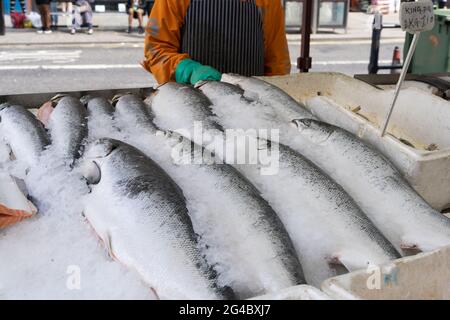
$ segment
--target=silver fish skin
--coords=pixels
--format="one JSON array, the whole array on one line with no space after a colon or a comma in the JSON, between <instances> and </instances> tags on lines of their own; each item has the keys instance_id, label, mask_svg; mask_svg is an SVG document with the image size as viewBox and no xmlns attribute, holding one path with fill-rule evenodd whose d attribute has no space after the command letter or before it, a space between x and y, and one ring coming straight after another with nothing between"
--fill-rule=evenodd
<instances>
[{"instance_id":1,"label":"silver fish skin","mask_svg":"<svg viewBox=\"0 0 450 320\"><path fill-rule=\"evenodd\" d=\"M48 126L52 142L52 147L54 147L57 154L66 159L72 161L80 157L83 140L87 137L88 130L87 123L87 111L79 99L71 96L63 96L58 102L56 106L50 115Z\"/></svg>"},{"instance_id":2,"label":"silver fish skin","mask_svg":"<svg viewBox=\"0 0 450 320\"><path fill-rule=\"evenodd\" d=\"M334 264L343 264L347 270L354 270L366 267L371 264L377 264L386 262L400 256L393 247L373 225L361 210L342 188L324 174L315 166L300 155L283 145L279 145L279 167L279 174L267 175L261 174L261 166L251 165L235 165L236 169L261 191L263 196L275 211L287 230L292 240L304 272L306 280L309 284L320 286L322 281L341 272ZM187 106L180 110L184 124L177 123L189 131L192 125L192 118L196 121L208 121L208 115L198 115ZM170 117L172 105L166 105L168 110L159 116ZM238 129L226 125L227 129ZM163 120L161 122L169 123L169 121ZM261 153L267 150L259 149ZM277 144L271 142L272 147ZM169 130L175 128L165 127ZM156 108L152 103L152 109Z\"/></svg>"},{"instance_id":3,"label":"silver fish skin","mask_svg":"<svg viewBox=\"0 0 450 320\"><path fill-rule=\"evenodd\" d=\"M89 137L98 137L96 138L110 137L109 135L113 130L115 126L114 119L114 108L110 102L106 98L102 97L85 96L80 99L85 106L86 106L88 119L88 131Z\"/></svg>"},{"instance_id":4,"label":"silver fish skin","mask_svg":"<svg viewBox=\"0 0 450 320\"><path fill-rule=\"evenodd\" d=\"M228 152L225 148L226 142L223 133L223 128L217 121L216 116L212 111L212 102L200 90L188 85L169 82L159 87L150 98L145 100L149 110L154 118L153 122L161 130L176 132L197 144L203 146L207 145L215 149L216 156L220 159L224 159L228 163L232 163L233 154Z\"/></svg>"},{"instance_id":5,"label":"silver fish skin","mask_svg":"<svg viewBox=\"0 0 450 320\"><path fill-rule=\"evenodd\" d=\"M85 104L88 113L88 117L94 117L100 120L104 118L106 120L111 119L114 113L114 109L111 103L106 98L102 97L94 97L88 96L80 99L81 102Z\"/></svg>"},{"instance_id":6,"label":"silver fish skin","mask_svg":"<svg viewBox=\"0 0 450 320\"><path fill-rule=\"evenodd\" d=\"M258 170L251 166L241 167L241 172L261 190L266 198L279 215L294 242L308 283L319 287L324 280L347 271L353 271L366 268L372 265L378 265L400 257L400 255L389 241L383 236L349 195L336 183L312 163L292 149L283 145L279 145L279 172L275 175L262 175ZM283 183L286 187L280 188Z\"/></svg>"},{"instance_id":7,"label":"silver fish skin","mask_svg":"<svg viewBox=\"0 0 450 320\"><path fill-rule=\"evenodd\" d=\"M156 293L160 299L225 299L225 293L217 287L215 272L205 262L199 250L197 241L182 193L169 176L155 163L135 148L117 140L101 139L92 144L86 154L84 160L85 175L93 184L91 193L86 201L84 213L87 219L104 242L111 256L129 268L137 271L142 278ZM94 170L86 170L91 166Z\"/></svg>"},{"instance_id":8,"label":"silver fish skin","mask_svg":"<svg viewBox=\"0 0 450 320\"><path fill-rule=\"evenodd\" d=\"M131 124L140 128L140 130L143 130L142 133L152 134L156 133L158 129L153 123L153 118L152 114L148 109L148 105L140 98L135 95L130 94L119 97L115 103L115 117L120 119L123 124Z\"/></svg>"},{"instance_id":9,"label":"silver fish skin","mask_svg":"<svg viewBox=\"0 0 450 320\"><path fill-rule=\"evenodd\" d=\"M192 125L196 122L202 121L203 129L209 131L222 130L221 126L214 120L214 115L211 111L212 102L204 95L193 87L188 85L173 82L169 82L157 88L155 93L146 101L148 105L151 105L151 111L155 118L155 123L158 127L162 128L170 126L172 128L183 128L183 122L190 121ZM167 117L165 112L176 112L183 115L183 108L187 108L191 111L186 116L193 115L187 119L181 119L178 117ZM170 104L170 111L165 107Z\"/></svg>"},{"instance_id":10,"label":"silver fish skin","mask_svg":"<svg viewBox=\"0 0 450 320\"><path fill-rule=\"evenodd\" d=\"M241 95L244 99L245 90L238 86L231 83L226 82L214 81L202 81L195 85L195 87L204 93L207 97L211 99L210 95L220 94L221 96L236 95Z\"/></svg>"},{"instance_id":11,"label":"silver fish skin","mask_svg":"<svg viewBox=\"0 0 450 320\"><path fill-rule=\"evenodd\" d=\"M342 186L371 220L396 248L400 252L404 254L416 253L418 249L428 251L449 243L447 227L447 219L432 209L408 184L394 167L379 153L361 141L355 136L338 128L319 122L311 120L296 120L299 131L288 124L276 113L271 111L265 106L261 104L253 105L241 100L238 107L246 114L246 120L241 119L237 114L228 112L228 104L221 103L226 92L219 84L208 83L199 88L206 93L216 105L213 110L220 113L220 118L224 126L230 127L235 126L246 129L255 125L259 128L280 129L280 142L306 157ZM427 222L418 218L432 216L431 221ZM421 224L427 225L421 228Z\"/></svg>"},{"instance_id":12,"label":"silver fish skin","mask_svg":"<svg viewBox=\"0 0 450 320\"><path fill-rule=\"evenodd\" d=\"M298 137L292 139L292 144L307 157L313 161L339 183L355 200L378 228L396 247L400 251L406 254L416 251L429 251L450 244L450 219L430 207L412 188L393 165L381 154L349 132L335 126L318 121L306 119L294 121L298 129Z\"/></svg>"},{"instance_id":13,"label":"silver fish skin","mask_svg":"<svg viewBox=\"0 0 450 320\"><path fill-rule=\"evenodd\" d=\"M223 74L221 81L235 85L241 88L245 91L244 96L251 100L255 100L259 102L267 104L274 108L279 115L283 117L285 121L290 121L294 119L309 118L314 118L310 112L305 109L306 108L281 89L261 79L253 77L248 77L232 74Z\"/></svg>"},{"instance_id":14,"label":"silver fish skin","mask_svg":"<svg viewBox=\"0 0 450 320\"><path fill-rule=\"evenodd\" d=\"M2 104L0 107L0 130L5 141L8 144L16 159L23 162L26 166L31 166L37 163L39 157L44 149L49 145L50 141L43 125L34 115L23 107L16 105Z\"/></svg>"},{"instance_id":15,"label":"silver fish skin","mask_svg":"<svg viewBox=\"0 0 450 320\"><path fill-rule=\"evenodd\" d=\"M141 150L147 149L146 154L156 161L175 181L183 189L188 200L194 199L190 205L190 209L197 210L196 214L190 212L195 231L200 235L208 247L215 251L213 255L227 258L211 258L210 262L217 266L217 270L228 270L235 269L240 271L231 272L232 276L224 275L219 272L219 278L230 286L239 298L247 298L269 292L273 292L305 282L301 266L290 238L277 215L254 186L231 166L215 163L213 157L205 159L205 150L198 146L192 145L191 141L174 132L144 137L142 133L153 133L154 125L139 119L151 119L139 104L127 104L120 100L116 105L116 118L123 133L128 125L128 132L140 133ZM209 209L207 215L198 214L198 203L204 204L206 200ZM202 176L204 179L189 179L194 176ZM130 114L133 114L135 121L130 122ZM236 241L236 239L245 239L245 241ZM145 148L146 143L152 147ZM263 248L255 253L257 248ZM201 158L201 162L195 161ZM207 194L207 199L203 196Z\"/></svg>"}]
</instances>

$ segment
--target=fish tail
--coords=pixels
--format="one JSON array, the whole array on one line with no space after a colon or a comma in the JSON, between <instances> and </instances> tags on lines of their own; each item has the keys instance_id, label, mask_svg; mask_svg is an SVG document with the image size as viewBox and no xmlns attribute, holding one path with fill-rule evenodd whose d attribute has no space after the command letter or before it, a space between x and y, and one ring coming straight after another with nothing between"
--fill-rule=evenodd
<instances>
[{"instance_id":1,"label":"fish tail","mask_svg":"<svg viewBox=\"0 0 450 320\"><path fill-rule=\"evenodd\" d=\"M5 228L8 226L12 225L21 221L34 215L33 211L27 212L29 211L22 210L12 209L0 204L0 228Z\"/></svg>"}]
</instances>

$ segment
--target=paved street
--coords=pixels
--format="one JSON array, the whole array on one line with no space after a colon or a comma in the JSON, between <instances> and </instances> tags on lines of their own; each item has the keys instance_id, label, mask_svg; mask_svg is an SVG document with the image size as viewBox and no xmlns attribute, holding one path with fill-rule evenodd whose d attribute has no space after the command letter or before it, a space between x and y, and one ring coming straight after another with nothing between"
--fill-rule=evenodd
<instances>
[{"instance_id":1,"label":"paved street","mask_svg":"<svg viewBox=\"0 0 450 320\"><path fill-rule=\"evenodd\" d=\"M50 35L38 35L31 30L15 30L8 28L6 35L0 38L0 95L29 92L78 90L153 86L154 82L153 77L138 65L143 58L143 35L125 34L126 20L123 15L111 14L95 15L96 23L102 27L91 36L81 32L71 37L65 28ZM311 55L313 59L313 67L311 71L332 71L345 73L351 75L367 72L370 51L371 23L373 16L360 13L352 13L347 33L342 30L326 30L312 36ZM402 50L404 34L398 29L387 29L383 31L380 55L380 63L391 63L393 48L398 45ZM300 51L300 36L296 34L288 34L288 41L292 64L292 72L297 72L296 61ZM398 16L385 16L385 21L392 22L398 21ZM119 22L123 25L107 25L112 22Z\"/></svg>"},{"instance_id":2,"label":"paved street","mask_svg":"<svg viewBox=\"0 0 450 320\"><path fill-rule=\"evenodd\" d=\"M0 94L6 94L28 92L92 89L151 86L154 82L151 76L140 67L139 63L143 58L143 43L130 43L58 45L0 46ZM367 73L367 66L369 58L370 44L368 40L349 40L344 45L339 41L320 42L312 44L311 53L313 60L313 71L332 71L341 72L351 75L359 73ZM392 52L395 45L402 46L401 40L391 40L383 43L380 55L380 62L389 64L392 57ZM296 72L296 60L299 50L299 44L291 42L289 47L293 66L292 71Z\"/></svg>"},{"instance_id":3,"label":"paved street","mask_svg":"<svg viewBox=\"0 0 450 320\"><path fill-rule=\"evenodd\" d=\"M0 71L2 75L0 81L0 94L31 92L78 90L152 86L154 82L153 77L138 65L143 56L143 45L131 44L72 45L62 46L46 45L0 48Z\"/></svg>"},{"instance_id":4,"label":"paved street","mask_svg":"<svg viewBox=\"0 0 450 320\"><path fill-rule=\"evenodd\" d=\"M341 72L352 76L355 74L368 73L368 65L370 54L370 40L348 40L344 41L338 41L316 42L312 44L311 51L311 55L313 62L312 72L322 72L326 71L335 72ZM381 46L379 63L391 63L393 51L395 46L399 46L402 51L403 47L403 41L399 39L390 39L382 42ZM292 72L296 72L296 58L299 54L300 44L292 45L289 46L291 58L291 62L293 66Z\"/></svg>"}]
</instances>

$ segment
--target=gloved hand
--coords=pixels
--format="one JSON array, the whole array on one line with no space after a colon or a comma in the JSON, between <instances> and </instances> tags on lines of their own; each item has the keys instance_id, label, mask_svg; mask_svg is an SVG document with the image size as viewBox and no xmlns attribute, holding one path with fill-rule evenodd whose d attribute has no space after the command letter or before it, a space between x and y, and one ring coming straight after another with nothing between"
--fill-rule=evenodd
<instances>
[{"instance_id":1,"label":"gloved hand","mask_svg":"<svg viewBox=\"0 0 450 320\"><path fill-rule=\"evenodd\" d=\"M175 73L176 82L190 84L195 85L199 81L206 80L217 81L221 81L222 74L218 71L212 67L203 65L193 60L189 59L182 59L177 66Z\"/></svg>"}]
</instances>

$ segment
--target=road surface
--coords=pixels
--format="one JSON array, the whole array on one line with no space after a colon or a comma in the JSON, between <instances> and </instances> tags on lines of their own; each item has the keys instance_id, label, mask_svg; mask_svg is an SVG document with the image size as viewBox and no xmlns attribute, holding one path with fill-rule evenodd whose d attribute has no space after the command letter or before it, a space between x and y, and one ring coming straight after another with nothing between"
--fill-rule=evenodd
<instances>
[{"instance_id":1,"label":"road surface","mask_svg":"<svg viewBox=\"0 0 450 320\"><path fill-rule=\"evenodd\" d=\"M128 86L142 87L153 86L155 82L151 75L144 70L139 64L143 57L143 43L129 43L70 44L62 45L49 44L45 45L30 45L0 46L0 95L30 92L79 90L130 87ZM311 71L334 71L352 75L360 73L367 73L367 67L369 58L370 40L340 40L332 41L313 42L311 49L311 54L313 58L313 67ZM380 57L381 63L390 63L394 47L403 45L401 40L392 39L382 43ZM300 42L291 41L289 45L293 67L291 72L297 72L296 63Z\"/></svg>"}]
</instances>

